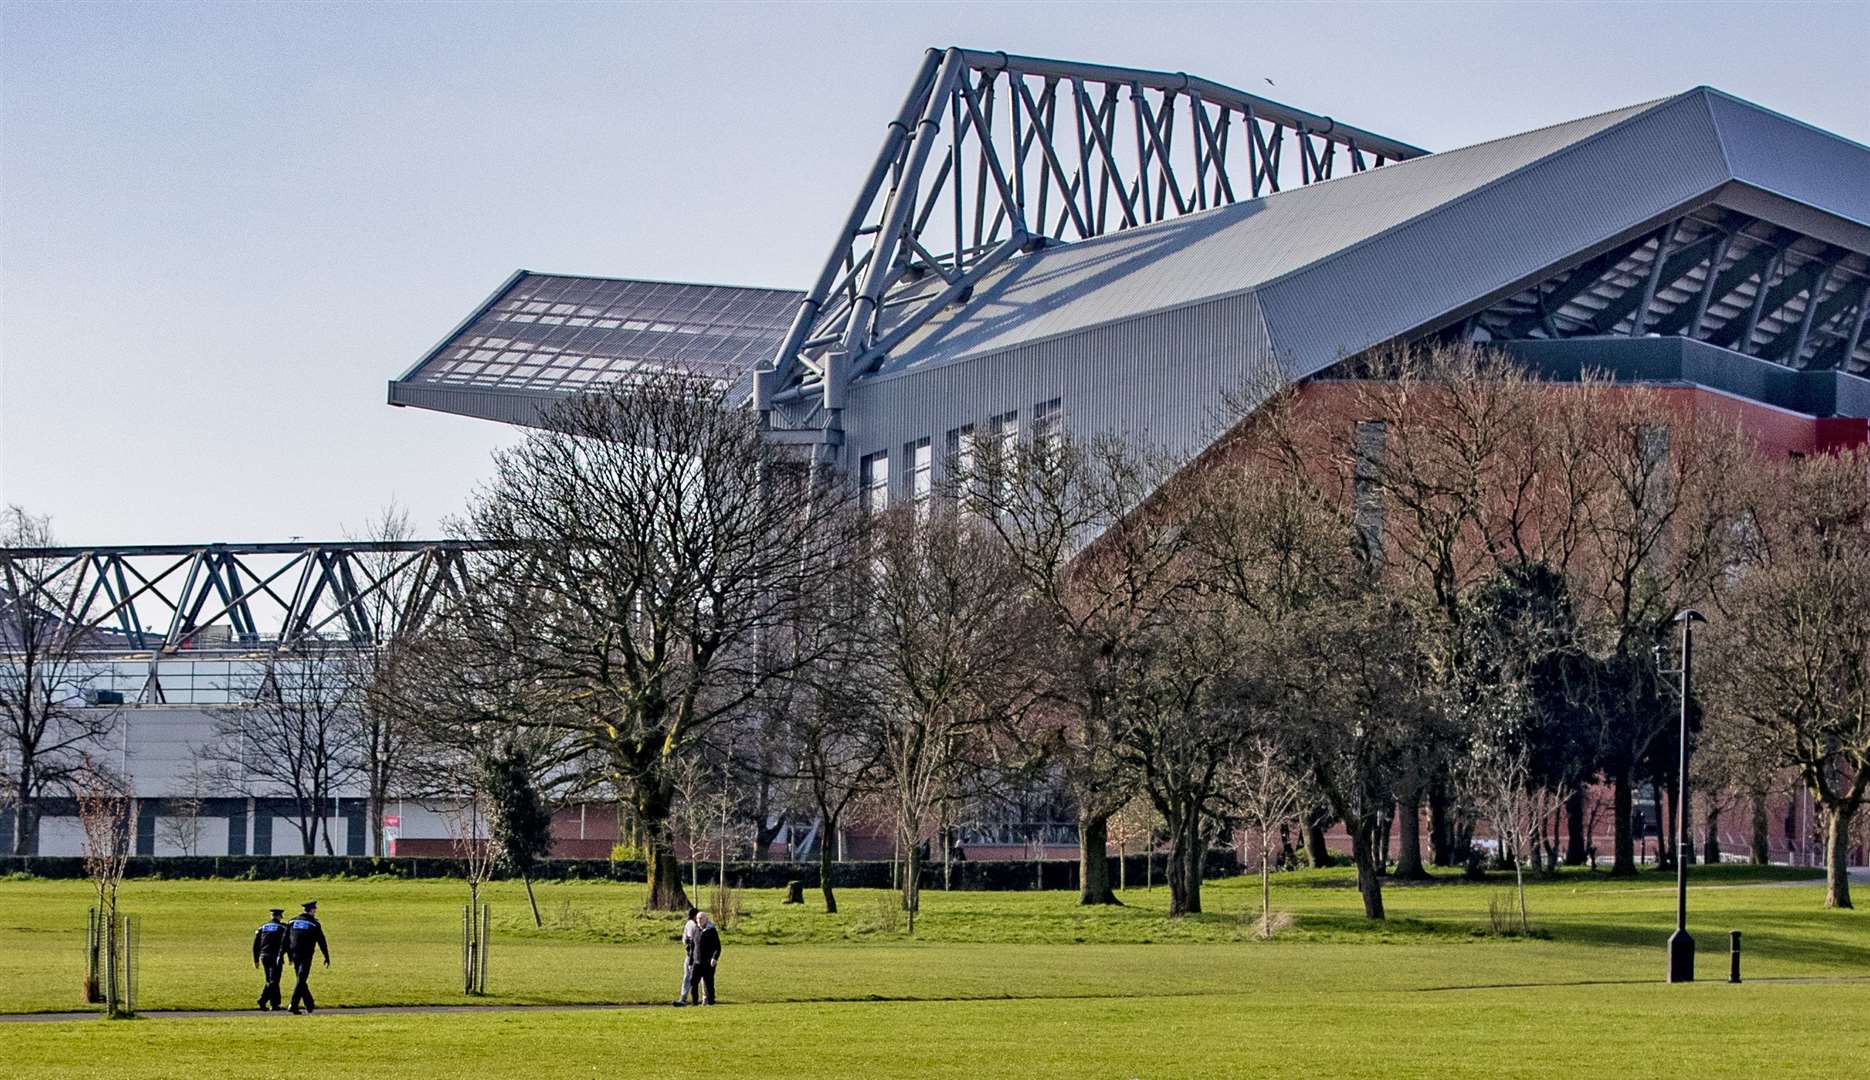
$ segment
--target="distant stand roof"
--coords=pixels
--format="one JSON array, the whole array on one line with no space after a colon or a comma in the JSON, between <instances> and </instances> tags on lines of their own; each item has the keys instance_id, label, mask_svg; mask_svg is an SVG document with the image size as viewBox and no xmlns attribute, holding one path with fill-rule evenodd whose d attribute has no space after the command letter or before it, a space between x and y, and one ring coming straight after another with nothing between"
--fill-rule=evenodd
<instances>
[{"instance_id":1,"label":"distant stand roof","mask_svg":"<svg viewBox=\"0 0 1870 1080\"><path fill-rule=\"evenodd\" d=\"M774 355L796 312L801 293L786 290L541 274L520 270L460 326L390 386L390 404L436 408L510 422L532 423L541 405L567 394L653 372L677 370L731 385L753 365Z\"/></svg>"}]
</instances>

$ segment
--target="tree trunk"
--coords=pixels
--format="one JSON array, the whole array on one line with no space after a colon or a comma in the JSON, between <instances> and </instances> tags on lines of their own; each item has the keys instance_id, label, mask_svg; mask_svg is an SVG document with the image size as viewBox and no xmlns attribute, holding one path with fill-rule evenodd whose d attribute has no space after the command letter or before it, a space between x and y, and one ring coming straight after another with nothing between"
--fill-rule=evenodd
<instances>
[{"instance_id":1,"label":"tree trunk","mask_svg":"<svg viewBox=\"0 0 1870 1080\"><path fill-rule=\"evenodd\" d=\"M836 914L838 909L832 880L833 858L837 832L835 824L828 818L822 818L824 823L821 829L819 857L820 883L826 914Z\"/></svg>"},{"instance_id":2,"label":"tree trunk","mask_svg":"<svg viewBox=\"0 0 1870 1080\"><path fill-rule=\"evenodd\" d=\"M1449 819L1449 800L1441 784L1437 783L1430 786L1428 796L1430 828L1429 837L1432 864L1438 867L1450 867L1456 864L1454 850L1452 825Z\"/></svg>"},{"instance_id":3,"label":"tree trunk","mask_svg":"<svg viewBox=\"0 0 1870 1080\"><path fill-rule=\"evenodd\" d=\"M1171 835L1171 849L1169 855L1170 917L1201 913L1200 892L1205 851L1200 833L1199 814L1193 814L1188 821L1165 821Z\"/></svg>"},{"instance_id":4,"label":"tree trunk","mask_svg":"<svg viewBox=\"0 0 1870 1080\"><path fill-rule=\"evenodd\" d=\"M1405 798L1399 801L1398 831L1400 844L1395 872L1397 878L1405 880L1423 880L1429 877L1423 865L1421 854L1421 793L1419 788L1410 791Z\"/></svg>"},{"instance_id":5,"label":"tree trunk","mask_svg":"<svg viewBox=\"0 0 1870 1080\"><path fill-rule=\"evenodd\" d=\"M1762 790L1752 793L1751 850L1751 861L1756 865L1768 865L1770 861L1769 820L1767 809L1767 792Z\"/></svg>"},{"instance_id":6,"label":"tree trunk","mask_svg":"<svg viewBox=\"0 0 1870 1080\"><path fill-rule=\"evenodd\" d=\"M1854 906L1850 895L1849 868L1850 826L1858 804L1850 802L1842 802L1827 807L1826 908L1850 909Z\"/></svg>"},{"instance_id":7,"label":"tree trunk","mask_svg":"<svg viewBox=\"0 0 1870 1080\"><path fill-rule=\"evenodd\" d=\"M1514 863L1518 896L1518 901L1520 920L1520 930L1522 934L1528 933L1530 929L1525 890L1523 868L1523 860L1516 858Z\"/></svg>"},{"instance_id":8,"label":"tree trunk","mask_svg":"<svg viewBox=\"0 0 1870 1080\"><path fill-rule=\"evenodd\" d=\"M369 817L370 827L371 854L377 857L386 856L383 820L384 814L384 800L373 784L366 801L366 813Z\"/></svg>"},{"instance_id":9,"label":"tree trunk","mask_svg":"<svg viewBox=\"0 0 1870 1080\"><path fill-rule=\"evenodd\" d=\"M1306 851L1310 865L1314 867L1325 867L1332 865L1332 858L1325 840L1325 826L1329 819L1324 812L1320 811L1306 820L1304 834Z\"/></svg>"},{"instance_id":10,"label":"tree trunk","mask_svg":"<svg viewBox=\"0 0 1870 1080\"><path fill-rule=\"evenodd\" d=\"M919 911L920 869L919 844L912 840L905 847L902 858L903 867L902 888L903 907L907 914L907 930L910 935L914 934L917 915Z\"/></svg>"},{"instance_id":11,"label":"tree trunk","mask_svg":"<svg viewBox=\"0 0 1870 1080\"><path fill-rule=\"evenodd\" d=\"M1376 853L1374 849L1374 822L1361 822L1351 830L1353 861L1356 867L1357 883L1363 901L1366 918L1373 920L1382 920L1386 918L1382 894L1381 878L1376 871Z\"/></svg>"},{"instance_id":12,"label":"tree trunk","mask_svg":"<svg viewBox=\"0 0 1870 1080\"><path fill-rule=\"evenodd\" d=\"M660 834L666 833L665 823L646 823L644 834L645 866L648 885L645 910L673 912L684 911L690 905L680 879L680 866L675 853Z\"/></svg>"},{"instance_id":13,"label":"tree trunk","mask_svg":"<svg viewBox=\"0 0 1870 1080\"><path fill-rule=\"evenodd\" d=\"M1706 834L1704 838L1703 861L1709 865L1718 865L1721 861L1721 847L1719 833L1721 810L1711 799L1705 820Z\"/></svg>"},{"instance_id":14,"label":"tree trunk","mask_svg":"<svg viewBox=\"0 0 1870 1080\"><path fill-rule=\"evenodd\" d=\"M1687 865L1695 865L1697 861L1692 834L1693 794L1692 788L1685 798L1680 799L1681 804L1677 809L1677 838L1687 834L1687 843L1683 844L1678 841L1678 856L1684 859Z\"/></svg>"},{"instance_id":15,"label":"tree trunk","mask_svg":"<svg viewBox=\"0 0 1870 1080\"><path fill-rule=\"evenodd\" d=\"M37 808L29 798L18 802L15 809L13 855L24 857L36 854L37 844L36 838L39 816Z\"/></svg>"},{"instance_id":16,"label":"tree trunk","mask_svg":"<svg viewBox=\"0 0 1870 1080\"><path fill-rule=\"evenodd\" d=\"M673 790L663 784L640 784L633 800L634 816L641 830L647 885L645 911L684 912L690 903L682 886L679 861L674 850L674 834L670 820L673 798ZM691 853L693 863L699 864L699 853Z\"/></svg>"},{"instance_id":17,"label":"tree trunk","mask_svg":"<svg viewBox=\"0 0 1870 1080\"><path fill-rule=\"evenodd\" d=\"M1092 814L1081 811L1079 819L1080 843L1080 905L1121 904L1110 886L1108 848L1108 814Z\"/></svg>"},{"instance_id":18,"label":"tree trunk","mask_svg":"<svg viewBox=\"0 0 1870 1080\"><path fill-rule=\"evenodd\" d=\"M772 845L785 826L785 817L781 815L769 825L763 815L756 824L756 830L753 857L755 861L766 862L771 860Z\"/></svg>"},{"instance_id":19,"label":"tree trunk","mask_svg":"<svg viewBox=\"0 0 1870 1080\"><path fill-rule=\"evenodd\" d=\"M522 877L527 893L536 928L542 928L542 918L537 903L529 873L524 873Z\"/></svg>"},{"instance_id":20,"label":"tree trunk","mask_svg":"<svg viewBox=\"0 0 1870 1080\"><path fill-rule=\"evenodd\" d=\"M1568 796L1565 807L1567 840L1564 859L1565 865L1576 866L1584 865L1588 861L1587 840L1585 833L1585 790L1581 787Z\"/></svg>"},{"instance_id":21,"label":"tree trunk","mask_svg":"<svg viewBox=\"0 0 1870 1080\"><path fill-rule=\"evenodd\" d=\"M1652 787L1653 795L1653 808L1657 824L1657 858L1656 865L1658 869L1674 869L1674 848L1673 841L1676 835L1673 801L1664 791L1666 785L1657 784Z\"/></svg>"},{"instance_id":22,"label":"tree trunk","mask_svg":"<svg viewBox=\"0 0 1870 1080\"><path fill-rule=\"evenodd\" d=\"M1626 771L1613 776L1614 861L1610 872L1612 876L1632 876L1636 874L1635 849L1632 824L1633 814L1633 792L1631 780Z\"/></svg>"},{"instance_id":23,"label":"tree trunk","mask_svg":"<svg viewBox=\"0 0 1870 1080\"><path fill-rule=\"evenodd\" d=\"M1261 930L1261 937L1271 938L1270 905L1270 881L1268 855L1266 844L1266 837L1262 834L1261 853L1262 913Z\"/></svg>"}]
</instances>

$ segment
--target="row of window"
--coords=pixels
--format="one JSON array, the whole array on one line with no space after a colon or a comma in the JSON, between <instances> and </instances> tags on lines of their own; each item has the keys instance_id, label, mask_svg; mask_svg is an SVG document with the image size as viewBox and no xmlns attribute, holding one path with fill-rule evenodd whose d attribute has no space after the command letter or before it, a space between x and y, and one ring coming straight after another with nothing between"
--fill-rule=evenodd
<instances>
[{"instance_id":1,"label":"row of window","mask_svg":"<svg viewBox=\"0 0 1870 1080\"><path fill-rule=\"evenodd\" d=\"M859 462L859 482L864 510L877 513L889 506L893 493L912 501L924 500L933 493L934 461L931 437L905 443L896 459L901 474L900 483L892 485L892 453L886 449L862 457ZM946 468L951 472L966 473L973 468L978 434L974 423L948 430L944 443ZM1054 441L1062 434L1062 398L1054 398L1032 406L1029 430L1035 439L1044 442ZM989 417L984 430L994 446L1008 444L1020 436L1020 413L1016 410Z\"/></svg>"}]
</instances>

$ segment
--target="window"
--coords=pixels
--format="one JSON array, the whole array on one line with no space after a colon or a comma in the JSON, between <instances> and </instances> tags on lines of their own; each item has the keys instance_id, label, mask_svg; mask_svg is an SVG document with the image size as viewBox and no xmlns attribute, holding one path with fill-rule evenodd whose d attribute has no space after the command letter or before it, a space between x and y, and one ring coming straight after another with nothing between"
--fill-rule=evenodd
<instances>
[{"instance_id":1,"label":"window","mask_svg":"<svg viewBox=\"0 0 1870 1080\"><path fill-rule=\"evenodd\" d=\"M1062 437L1062 398L1054 398L1048 401L1038 403L1033 406L1032 421L1032 430L1036 444L1047 451L1055 449Z\"/></svg>"},{"instance_id":2,"label":"window","mask_svg":"<svg viewBox=\"0 0 1870 1080\"><path fill-rule=\"evenodd\" d=\"M1355 461L1353 483L1355 522L1368 556L1374 561L1382 557L1384 510L1382 502L1380 473L1384 463L1387 431L1384 421L1359 421L1355 429Z\"/></svg>"},{"instance_id":3,"label":"window","mask_svg":"<svg viewBox=\"0 0 1870 1080\"><path fill-rule=\"evenodd\" d=\"M932 441L927 437L905 444L903 457L905 464L904 493L907 498L918 503L925 501L932 494L933 469Z\"/></svg>"},{"instance_id":4,"label":"window","mask_svg":"<svg viewBox=\"0 0 1870 1080\"><path fill-rule=\"evenodd\" d=\"M995 456L992 472L998 476L993 494L1002 506L1011 499L1014 486L1014 472L1017 461L1017 442L1019 434L1018 411L1011 411L991 418L989 422Z\"/></svg>"},{"instance_id":5,"label":"window","mask_svg":"<svg viewBox=\"0 0 1870 1080\"><path fill-rule=\"evenodd\" d=\"M945 453L945 467L948 477L958 486L970 486L975 468L975 432L972 423L947 431Z\"/></svg>"},{"instance_id":6,"label":"window","mask_svg":"<svg viewBox=\"0 0 1870 1080\"><path fill-rule=\"evenodd\" d=\"M889 499L889 460L887 451L880 451L860 459L860 482L862 505L865 512L876 513L886 509Z\"/></svg>"}]
</instances>

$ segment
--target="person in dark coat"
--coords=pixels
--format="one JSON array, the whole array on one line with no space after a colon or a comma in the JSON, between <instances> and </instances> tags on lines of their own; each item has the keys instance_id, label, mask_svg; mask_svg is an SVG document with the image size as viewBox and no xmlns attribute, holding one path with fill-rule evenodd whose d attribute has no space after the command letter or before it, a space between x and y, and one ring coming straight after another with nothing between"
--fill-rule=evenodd
<instances>
[{"instance_id":1,"label":"person in dark coat","mask_svg":"<svg viewBox=\"0 0 1870 1080\"><path fill-rule=\"evenodd\" d=\"M256 930L252 948L254 965L264 971L265 984L258 1002L259 1009L276 1011L281 1008L281 979L286 950L287 927L283 919L283 909L270 909L270 918Z\"/></svg>"},{"instance_id":2,"label":"person in dark coat","mask_svg":"<svg viewBox=\"0 0 1870 1080\"><path fill-rule=\"evenodd\" d=\"M328 946L321 924L316 915L317 901L304 903L302 912L291 920L287 927L287 953L293 965L296 983L290 1002L290 1012L297 1015L301 1010L301 1002L306 1013L314 1011L315 1003L308 983L314 952L322 952L325 966L330 967Z\"/></svg>"},{"instance_id":3,"label":"person in dark coat","mask_svg":"<svg viewBox=\"0 0 1870 1080\"><path fill-rule=\"evenodd\" d=\"M715 1002L715 973L722 947L718 929L705 911L696 916L698 929L695 940L693 959L693 979L695 987L702 997L701 1004L712 1006Z\"/></svg>"}]
</instances>

